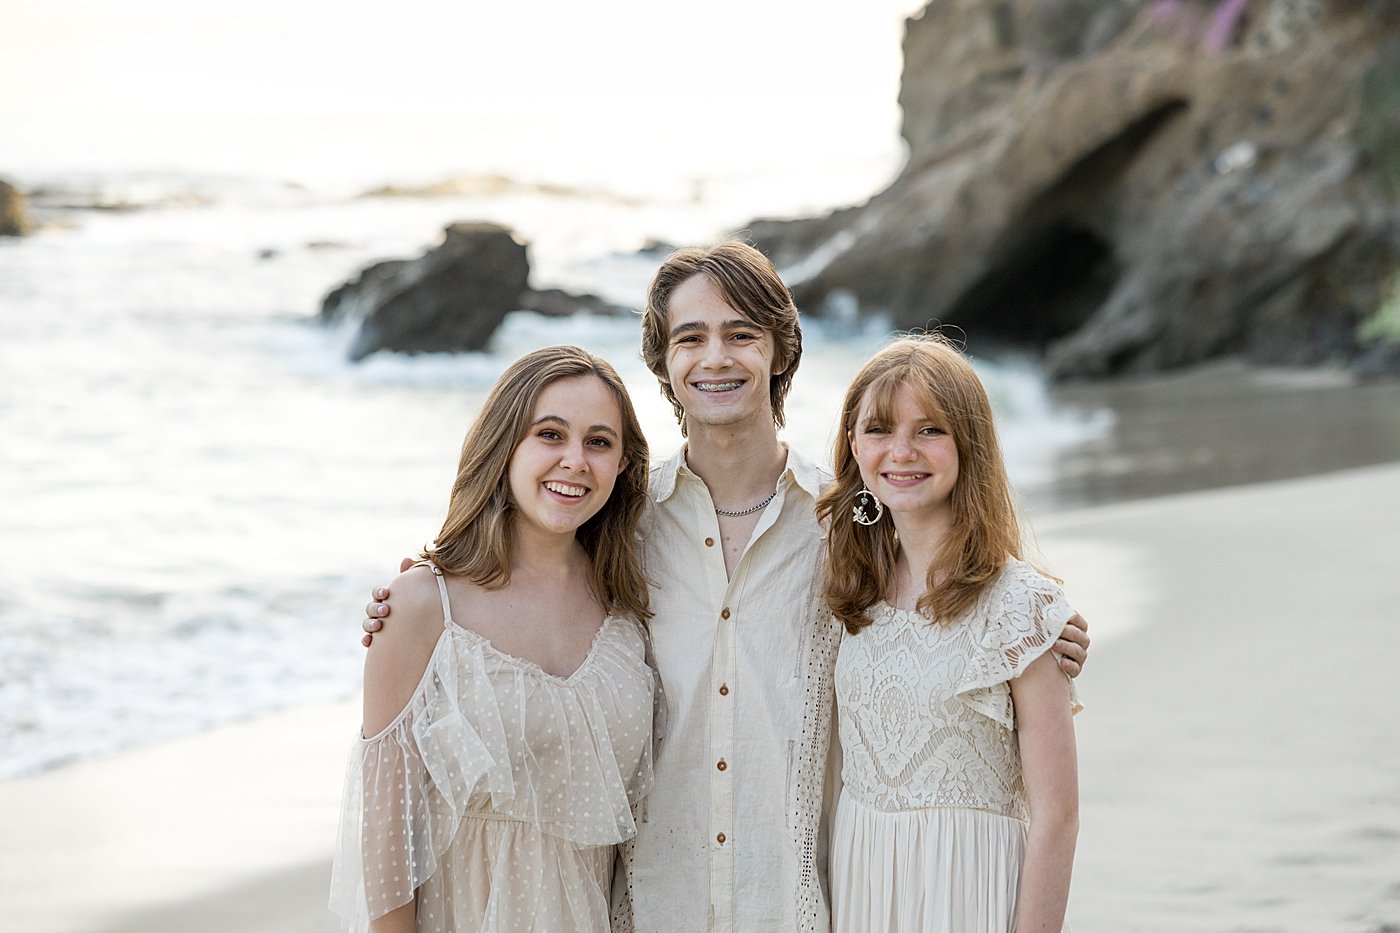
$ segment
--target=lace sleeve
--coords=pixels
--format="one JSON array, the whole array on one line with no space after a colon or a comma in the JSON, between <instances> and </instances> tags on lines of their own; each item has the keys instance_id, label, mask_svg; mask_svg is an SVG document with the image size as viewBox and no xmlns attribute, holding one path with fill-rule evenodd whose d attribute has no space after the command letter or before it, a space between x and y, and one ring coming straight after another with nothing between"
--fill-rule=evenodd
<instances>
[{"instance_id":1,"label":"lace sleeve","mask_svg":"<svg viewBox=\"0 0 1400 933\"><path fill-rule=\"evenodd\" d=\"M479 654L458 651L453 638L445 634L438 644L412 700L394 722L376 736L355 741L348 763L337 852L333 871L330 904L348 930L367 930L369 921L411 901L416 891L436 870L463 817L470 796L483 792L500 802L513 797L511 769L501 752L506 746L503 729ZM487 694L465 711L462 705L483 689Z\"/></svg>"},{"instance_id":2,"label":"lace sleeve","mask_svg":"<svg viewBox=\"0 0 1400 933\"><path fill-rule=\"evenodd\" d=\"M980 641L968 663L957 691L959 698L972 709L1009 728L1015 728L1014 710L1008 683L1025 671L1034 660L1049 650L1075 611L1069 604L1058 584L1034 571L1029 565L1017 561L1009 563L1002 576L979 602L976 610L982 627ZM1076 714L1082 710L1072 678L1069 685L1072 712Z\"/></svg>"}]
</instances>

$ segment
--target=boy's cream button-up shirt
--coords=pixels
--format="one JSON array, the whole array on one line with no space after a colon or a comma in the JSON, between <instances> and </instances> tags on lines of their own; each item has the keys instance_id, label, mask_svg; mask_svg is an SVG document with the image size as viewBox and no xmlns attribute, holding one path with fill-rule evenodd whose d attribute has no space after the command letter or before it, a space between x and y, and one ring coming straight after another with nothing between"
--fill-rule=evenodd
<instances>
[{"instance_id":1,"label":"boy's cream button-up shirt","mask_svg":"<svg viewBox=\"0 0 1400 933\"><path fill-rule=\"evenodd\" d=\"M683 449L651 472L652 507L643 526L646 571L653 581L651 633L669 711L655 767L655 789L646 802L637 837L621 849L621 877L630 895L631 922L638 933L759 933L828 930L822 800L832 733L832 669L840 639L840 625L821 609L817 577L822 559L821 530L814 513L816 497L830 475L791 449L773 501L766 508L731 578L727 579L714 506L705 483L685 466Z\"/></svg>"}]
</instances>

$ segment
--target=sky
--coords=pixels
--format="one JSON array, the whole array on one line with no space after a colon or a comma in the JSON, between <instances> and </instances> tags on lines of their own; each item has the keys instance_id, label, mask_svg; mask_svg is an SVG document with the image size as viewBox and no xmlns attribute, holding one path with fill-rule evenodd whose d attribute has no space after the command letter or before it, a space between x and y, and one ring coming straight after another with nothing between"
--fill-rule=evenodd
<instances>
[{"instance_id":1,"label":"sky","mask_svg":"<svg viewBox=\"0 0 1400 933\"><path fill-rule=\"evenodd\" d=\"M471 145L484 160L494 146L505 160L567 175L604 161L620 176L661 159L687 171L730 172L749 165L886 152L898 145L898 87L903 19L921 6L913 0L864 0L821 7L796 0L709 0L703 5L617 0L610 2L457 2L332 3L325 0L0 0L0 173L7 159L73 168L88 160L140 161L144 142L152 154L169 151L182 132L197 150L218 148L204 137L242 126L248 152L224 153L223 162L266 159L272 138L293 149L330 134L342 149L359 132L380 137L400 133L406 146Z\"/></svg>"}]
</instances>

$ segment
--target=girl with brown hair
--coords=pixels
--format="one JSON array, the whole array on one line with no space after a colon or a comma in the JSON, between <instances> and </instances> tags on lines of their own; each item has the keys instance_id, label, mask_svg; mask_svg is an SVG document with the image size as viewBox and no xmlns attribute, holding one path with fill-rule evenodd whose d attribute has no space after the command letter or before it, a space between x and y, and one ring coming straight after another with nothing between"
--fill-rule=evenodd
<instances>
[{"instance_id":1,"label":"girl with brown hair","mask_svg":"<svg viewBox=\"0 0 1400 933\"><path fill-rule=\"evenodd\" d=\"M376 637L366 659L363 732L351 752L331 901L347 929L382 931L474 930L501 933L608 930L608 895L615 845L636 833L631 809L650 788L653 717L658 686L647 656L648 589L638 553L637 528L645 506L649 452L623 383L609 363L575 347L550 347L521 357L499 378L465 440L443 528L417 564L394 581L396 624Z\"/></svg>"},{"instance_id":2,"label":"girl with brown hair","mask_svg":"<svg viewBox=\"0 0 1400 933\"><path fill-rule=\"evenodd\" d=\"M952 933L1062 930L1077 830L1077 774L1071 717L1079 705L1050 649L1073 614L1058 585L1023 561L1020 530L985 388L961 353L940 335L900 339L871 357L846 393L834 459L836 477L817 504L828 529L824 600L846 628L834 672L844 776L831 843L832 919L835 933Z\"/></svg>"}]
</instances>

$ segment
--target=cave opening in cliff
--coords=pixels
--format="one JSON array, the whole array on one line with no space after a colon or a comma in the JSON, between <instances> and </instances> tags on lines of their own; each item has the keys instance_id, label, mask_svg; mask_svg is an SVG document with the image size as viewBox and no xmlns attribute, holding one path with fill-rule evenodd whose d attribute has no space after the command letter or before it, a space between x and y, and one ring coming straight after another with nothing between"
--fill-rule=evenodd
<instances>
[{"instance_id":1,"label":"cave opening in cliff","mask_svg":"<svg viewBox=\"0 0 1400 933\"><path fill-rule=\"evenodd\" d=\"M999 340L1040 349L1084 325L1111 293L1122 271L1109 237L1098 232L1086 218L1113 216L1112 203L1121 196L1120 183L1152 140L1189 110L1189 101L1171 98L1132 120L1111 137L1073 163L1009 225L1001 242L991 252L995 258L985 273L961 297L947 320L976 322Z\"/></svg>"},{"instance_id":2,"label":"cave opening in cliff","mask_svg":"<svg viewBox=\"0 0 1400 933\"><path fill-rule=\"evenodd\" d=\"M963 295L948 318L950 322L979 320L989 333L1009 343L1043 348L1046 344L1077 329L1105 301L1115 285L1120 271L1109 244L1081 225L1061 221L1027 234L992 270Z\"/></svg>"}]
</instances>

